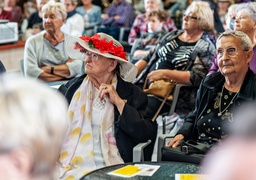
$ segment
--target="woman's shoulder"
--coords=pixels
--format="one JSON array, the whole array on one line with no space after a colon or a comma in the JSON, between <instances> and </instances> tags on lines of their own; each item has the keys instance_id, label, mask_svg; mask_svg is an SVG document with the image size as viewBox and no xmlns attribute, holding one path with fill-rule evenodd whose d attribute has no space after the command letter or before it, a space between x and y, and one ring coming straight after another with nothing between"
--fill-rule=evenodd
<instances>
[{"instance_id":1,"label":"woman's shoulder","mask_svg":"<svg viewBox=\"0 0 256 180\"><path fill-rule=\"evenodd\" d=\"M40 32L39 33L29 37L26 41L26 44L36 41L37 43L41 43L37 41L41 41L43 38L43 36L45 32L45 30L44 30Z\"/></svg>"},{"instance_id":2,"label":"woman's shoulder","mask_svg":"<svg viewBox=\"0 0 256 180\"><path fill-rule=\"evenodd\" d=\"M97 11L101 11L101 10L100 6L95 5L94 4L92 8L93 10L99 12Z\"/></svg>"},{"instance_id":3,"label":"woman's shoulder","mask_svg":"<svg viewBox=\"0 0 256 180\"><path fill-rule=\"evenodd\" d=\"M219 72L215 72L211 74L204 77L201 84L205 84L203 85L210 87L214 87L222 81L224 81L224 76Z\"/></svg>"}]
</instances>

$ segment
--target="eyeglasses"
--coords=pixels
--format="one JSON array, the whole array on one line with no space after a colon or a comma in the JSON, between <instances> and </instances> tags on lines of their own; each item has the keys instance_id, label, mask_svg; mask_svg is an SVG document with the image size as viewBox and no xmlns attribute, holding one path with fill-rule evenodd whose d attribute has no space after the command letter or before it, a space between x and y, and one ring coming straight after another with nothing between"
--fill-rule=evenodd
<instances>
[{"instance_id":1,"label":"eyeglasses","mask_svg":"<svg viewBox=\"0 0 256 180\"><path fill-rule=\"evenodd\" d=\"M85 53L84 51L85 57L86 58L90 57L92 59L90 60L97 61L99 56L99 55L92 53L88 51L86 51Z\"/></svg>"},{"instance_id":2,"label":"eyeglasses","mask_svg":"<svg viewBox=\"0 0 256 180\"><path fill-rule=\"evenodd\" d=\"M200 17L196 17L191 15L183 14L183 17L189 17L187 18L196 20L200 19Z\"/></svg>"},{"instance_id":3,"label":"eyeglasses","mask_svg":"<svg viewBox=\"0 0 256 180\"><path fill-rule=\"evenodd\" d=\"M230 47L225 50L223 49L218 49L217 52L216 51L218 57L222 57L224 55L224 51L226 51L226 52L229 56L233 56L236 55L237 51L240 50L244 51L248 51L249 50L245 50L234 47Z\"/></svg>"}]
</instances>

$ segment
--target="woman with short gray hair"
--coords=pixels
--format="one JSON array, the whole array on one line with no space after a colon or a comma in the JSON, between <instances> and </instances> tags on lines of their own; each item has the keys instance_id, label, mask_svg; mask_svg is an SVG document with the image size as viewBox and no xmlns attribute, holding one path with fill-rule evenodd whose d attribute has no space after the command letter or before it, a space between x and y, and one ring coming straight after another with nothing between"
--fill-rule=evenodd
<instances>
[{"instance_id":1,"label":"woman with short gray hair","mask_svg":"<svg viewBox=\"0 0 256 180\"><path fill-rule=\"evenodd\" d=\"M256 35L256 29L255 25L256 21L256 2L249 2L247 3L239 4L236 9L235 11L236 13L234 26L234 30L239 31L241 31L247 34L250 39L251 40L254 47L253 48L254 53L251 60L249 65L251 70L255 73L256 73L256 43L255 39ZM215 58L211 67L209 71L209 75L210 74L219 70L218 68L217 59Z\"/></svg>"},{"instance_id":2,"label":"woman with short gray hair","mask_svg":"<svg viewBox=\"0 0 256 180\"><path fill-rule=\"evenodd\" d=\"M50 180L57 179L56 165L60 149L67 126L67 104L62 95L51 89L42 83L32 79L5 74L0 77L0 159L0 179L17 180L17 179L32 180Z\"/></svg>"},{"instance_id":3,"label":"woman with short gray hair","mask_svg":"<svg viewBox=\"0 0 256 180\"><path fill-rule=\"evenodd\" d=\"M65 79L74 77L81 73L83 61L79 60L71 59L66 52L66 48L68 43L67 40L72 38L70 35L66 34L61 31L61 27L64 23L66 19L67 15L66 10L64 4L58 2L50 1L42 7L42 12L43 24L45 31L30 37L26 42L25 46L24 57L24 66L25 76L37 78L47 82L63 80Z\"/></svg>"},{"instance_id":4,"label":"woman with short gray hair","mask_svg":"<svg viewBox=\"0 0 256 180\"><path fill-rule=\"evenodd\" d=\"M189 162L194 161L193 158L197 158L196 163L200 163L204 156L203 155L214 145L220 143L230 135L229 127L235 123L237 115L235 112L237 111L239 107L249 102L255 101L256 97L256 76L249 68L249 63L253 54L252 48L252 44L248 36L244 32L238 31L226 31L218 37L216 44L216 54L220 71L207 76L203 79L197 92L196 102L196 106L193 111L185 118L183 125L176 135L168 144L170 147L170 157L175 154L176 156L167 160L172 160L184 162ZM196 151L192 152L190 146L185 153L185 146L184 142L191 142L191 139L195 144L200 143L206 145L203 152Z\"/></svg>"}]
</instances>

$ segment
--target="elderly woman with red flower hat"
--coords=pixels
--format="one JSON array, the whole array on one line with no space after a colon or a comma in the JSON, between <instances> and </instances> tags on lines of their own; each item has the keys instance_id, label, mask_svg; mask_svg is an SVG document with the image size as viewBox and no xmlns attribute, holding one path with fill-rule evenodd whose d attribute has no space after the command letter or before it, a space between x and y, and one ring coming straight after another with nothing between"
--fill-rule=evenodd
<instances>
[{"instance_id":1,"label":"elderly woman with red flower hat","mask_svg":"<svg viewBox=\"0 0 256 180\"><path fill-rule=\"evenodd\" d=\"M147 105L147 97L138 87L131 83L134 80L137 73L137 68L133 64L126 60L126 54L122 45L110 36L103 33L98 33L91 37L83 36L79 38L71 49L70 56L80 54L84 60L85 74L70 81L59 88L59 91L63 93L70 104L68 112L69 118L69 126L66 133L59 160L60 179L66 179L71 178L78 179L90 171L106 166L132 161L132 150L134 146L149 139L153 139L156 134L156 125L149 119L144 116ZM151 156L152 151L147 155Z\"/></svg>"}]
</instances>

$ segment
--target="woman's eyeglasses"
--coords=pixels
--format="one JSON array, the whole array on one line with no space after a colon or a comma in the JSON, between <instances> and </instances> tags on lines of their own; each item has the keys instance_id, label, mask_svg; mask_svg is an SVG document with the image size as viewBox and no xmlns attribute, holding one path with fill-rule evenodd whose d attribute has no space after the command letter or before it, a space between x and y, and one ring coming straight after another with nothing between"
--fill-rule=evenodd
<instances>
[{"instance_id":1,"label":"woman's eyeglasses","mask_svg":"<svg viewBox=\"0 0 256 180\"><path fill-rule=\"evenodd\" d=\"M226 53L230 56L235 56L238 51L238 50L247 51L249 50L245 50L234 47L230 47L225 50L223 49L218 49L217 52L216 51L218 57L222 57L223 56L225 51L226 51Z\"/></svg>"},{"instance_id":2,"label":"woman's eyeglasses","mask_svg":"<svg viewBox=\"0 0 256 180\"><path fill-rule=\"evenodd\" d=\"M91 57L90 58L91 60L96 61L98 60L99 56L99 55L92 53L88 51L86 51L85 53L84 51L85 58Z\"/></svg>"},{"instance_id":3,"label":"woman's eyeglasses","mask_svg":"<svg viewBox=\"0 0 256 180\"><path fill-rule=\"evenodd\" d=\"M199 17L193 16L191 15L183 14L183 17L189 17L187 18L197 20L201 18Z\"/></svg>"}]
</instances>

